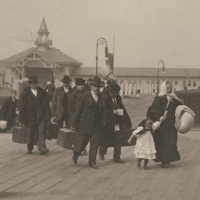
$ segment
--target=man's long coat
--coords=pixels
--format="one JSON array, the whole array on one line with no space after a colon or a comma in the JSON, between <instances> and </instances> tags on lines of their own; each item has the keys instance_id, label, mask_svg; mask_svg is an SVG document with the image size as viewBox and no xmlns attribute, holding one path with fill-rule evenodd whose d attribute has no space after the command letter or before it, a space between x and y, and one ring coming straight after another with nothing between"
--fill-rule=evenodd
<instances>
[{"instance_id":1,"label":"man's long coat","mask_svg":"<svg viewBox=\"0 0 200 200\"><path fill-rule=\"evenodd\" d=\"M89 91L80 96L78 100L75 112L72 118L71 119L71 127L77 127L77 131L80 133L85 134L91 134L93 133L94 125L94 110L93 101L94 101L90 91ZM105 105L104 100L101 95L98 95L99 99L100 107L100 122L102 126L101 128L106 124L105 119Z\"/></svg>"},{"instance_id":2,"label":"man's long coat","mask_svg":"<svg viewBox=\"0 0 200 200\"><path fill-rule=\"evenodd\" d=\"M30 129L35 130L36 125L40 124L41 121L45 121L47 126L46 127L50 124L51 115L51 111L49 105L46 93L42 88L38 87L37 88L37 94L40 101L40 108L38 114L37 112L37 117L36 115L32 98L31 96L32 96L31 88L29 86L27 89L26 87L20 97L19 104L19 123L24 124L28 128L32 128Z\"/></svg>"},{"instance_id":3,"label":"man's long coat","mask_svg":"<svg viewBox=\"0 0 200 200\"><path fill-rule=\"evenodd\" d=\"M52 116L56 116L59 121L62 118L64 110L65 110L64 108L64 104L63 99L65 92L63 86L62 86L58 88L54 91L54 94L52 100L52 106L51 108ZM69 91L70 92L66 93L68 102L65 104L68 105L69 103L70 96L73 91L74 90L70 87L69 86Z\"/></svg>"},{"instance_id":4,"label":"man's long coat","mask_svg":"<svg viewBox=\"0 0 200 200\"><path fill-rule=\"evenodd\" d=\"M114 121L115 115L113 112L114 108L115 110L114 104L110 95L107 92L107 94L103 96L104 100L105 100L106 112L107 116L106 121L107 123L105 132L106 132L105 134L113 133L114 131L114 126L118 124ZM120 130L122 130L122 131L127 129L131 129L132 125L131 120L122 102L122 99L119 95L116 97L118 106L119 109L123 109L123 114L121 122L119 125L120 125Z\"/></svg>"}]
</instances>

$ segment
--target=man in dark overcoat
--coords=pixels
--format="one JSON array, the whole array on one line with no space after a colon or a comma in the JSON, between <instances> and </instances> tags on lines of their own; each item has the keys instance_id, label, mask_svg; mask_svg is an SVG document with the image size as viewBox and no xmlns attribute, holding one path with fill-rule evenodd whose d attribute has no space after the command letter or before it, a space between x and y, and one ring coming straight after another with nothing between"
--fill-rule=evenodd
<instances>
[{"instance_id":1,"label":"man in dark overcoat","mask_svg":"<svg viewBox=\"0 0 200 200\"><path fill-rule=\"evenodd\" d=\"M117 82L113 79L108 79L105 85L105 87L104 87L102 92L101 93L103 97L105 95L109 92L108 88L109 84L114 83L115 83Z\"/></svg>"},{"instance_id":2,"label":"man in dark overcoat","mask_svg":"<svg viewBox=\"0 0 200 200\"><path fill-rule=\"evenodd\" d=\"M65 124L67 128L70 128L70 117L69 106L69 102L70 96L73 91L73 90L69 85L71 81L71 80L68 75L65 75L61 81L63 82L63 85L55 90L52 100L51 110L52 114L52 119L50 120L54 121L55 120L58 124L61 129L63 127L63 123L65 120Z\"/></svg>"},{"instance_id":3,"label":"man in dark overcoat","mask_svg":"<svg viewBox=\"0 0 200 200\"><path fill-rule=\"evenodd\" d=\"M69 107L70 117L72 117L74 115L76 106L78 99L85 91L84 86L85 88L85 80L82 79L82 78L78 78L75 80L76 90L71 93L69 101Z\"/></svg>"},{"instance_id":4,"label":"man in dark overcoat","mask_svg":"<svg viewBox=\"0 0 200 200\"><path fill-rule=\"evenodd\" d=\"M6 131L8 130L15 125L16 116L17 116L16 112L18 100L16 99L17 91L15 90L11 90L11 92L10 97L9 97L4 101L0 111L0 120L4 120L7 121L7 126Z\"/></svg>"},{"instance_id":5,"label":"man in dark overcoat","mask_svg":"<svg viewBox=\"0 0 200 200\"><path fill-rule=\"evenodd\" d=\"M85 80L84 80L81 78L76 78L75 82L76 88L77 89L73 92L72 93L70 96L69 105L70 117L72 117L74 115L76 106L77 104L78 99L85 91L84 86L85 88ZM87 155L87 151L85 148L83 151L83 155Z\"/></svg>"},{"instance_id":6,"label":"man in dark overcoat","mask_svg":"<svg viewBox=\"0 0 200 200\"><path fill-rule=\"evenodd\" d=\"M84 135L83 144L82 142L81 150L78 152L74 152L73 158L72 158L75 164L77 163L78 158L79 154L83 151L90 140L89 162L89 166L93 168L98 169L97 165L96 164L96 158L97 152L100 142L102 129L105 124L105 106L104 101L100 94L99 93L101 85L101 81L98 77L94 77L91 83L91 91L89 91L80 96L78 100L76 109L74 114L71 120L71 130L75 130L75 126L78 132Z\"/></svg>"},{"instance_id":7,"label":"man in dark overcoat","mask_svg":"<svg viewBox=\"0 0 200 200\"><path fill-rule=\"evenodd\" d=\"M19 122L21 126L24 126L31 129L31 140L29 144L27 144L28 148L28 154L32 154L32 151L34 147L34 144L37 145L41 155L48 153L49 150L46 147L45 138L47 127L49 126L51 117L51 112L45 90L37 86L37 77L33 75L29 77L29 87L24 89L20 97L19 112Z\"/></svg>"},{"instance_id":8,"label":"man in dark overcoat","mask_svg":"<svg viewBox=\"0 0 200 200\"><path fill-rule=\"evenodd\" d=\"M124 130L131 129L132 125L130 118L122 102L122 99L119 94L120 89L121 89L116 82L114 82L109 84L108 89L108 93L105 95L103 97L105 101L106 110L107 116L106 123L107 121L106 126L99 151L99 156L101 160L104 160L104 155L106 154L107 148L109 144L109 141L114 141L114 153L113 158L114 162L123 163L125 162L120 158L121 152L121 144L123 133Z\"/></svg>"}]
</instances>

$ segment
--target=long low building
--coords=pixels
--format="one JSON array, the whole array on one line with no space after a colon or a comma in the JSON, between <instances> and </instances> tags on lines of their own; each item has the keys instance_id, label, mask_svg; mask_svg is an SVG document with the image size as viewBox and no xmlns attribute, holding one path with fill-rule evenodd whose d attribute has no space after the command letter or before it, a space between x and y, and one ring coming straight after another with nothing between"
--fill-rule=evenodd
<instances>
[{"instance_id":1,"label":"long low building","mask_svg":"<svg viewBox=\"0 0 200 200\"><path fill-rule=\"evenodd\" d=\"M194 89L200 88L200 69L188 68L165 68L165 70L163 73L162 69L159 69L159 77L158 74L158 68L115 68L114 76L117 81L121 86L123 83L123 88L128 87L127 92L125 90L125 93L136 93L136 90L140 90L140 93L151 93L157 90L158 83L159 81L159 86L164 80L169 80L173 83L175 90ZM74 79L78 77L82 77L87 80L89 78L94 76L96 71L96 67L80 67L73 70L71 76ZM134 90L135 87L135 92Z\"/></svg>"},{"instance_id":2,"label":"long low building","mask_svg":"<svg viewBox=\"0 0 200 200\"><path fill-rule=\"evenodd\" d=\"M30 76L34 74L39 78L39 86L45 88L48 81L54 80L56 87L60 86L63 75L69 75L73 80L72 85L74 85L75 78L81 77L86 80L95 76L96 74L96 67L83 67L81 62L73 58L56 48L52 47L52 40L49 39L49 32L44 18L39 29L37 38L34 42L36 46L30 48L22 52L0 61L0 65L1 71L5 72L5 77L0 73L0 79L9 86L17 87L18 91L20 91L20 83L27 79ZM160 68L158 77L158 68L114 68L114 78L118 80L118 82L122 89L121 94L150 93L156 92L158 87L163 81L168 79L172 81L176 90L191 89L196 89L200 87L200 69L184 68L168 68L167 65L163 74ZM99 76L104 80L103 74L106 75L105 70L99 68L98 71L100 72Z\"/></svg>"}]
</instances>

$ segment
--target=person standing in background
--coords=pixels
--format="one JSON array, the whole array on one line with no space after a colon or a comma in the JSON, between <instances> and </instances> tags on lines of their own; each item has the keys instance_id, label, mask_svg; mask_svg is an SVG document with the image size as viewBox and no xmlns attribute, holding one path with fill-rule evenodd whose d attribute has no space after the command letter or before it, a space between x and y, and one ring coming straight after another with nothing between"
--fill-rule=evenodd
<instances>
[{"instance_id":1,"label":"person standing in background","mask_svg":"<svg viewBox=\"0 0 200 200\"><path fill-rule=\"evenodd\" d=\"M17 114L16 112L18 101L16 98L17 94L17 91L15 90L11 90L10 97L8 98L4 101L0 111L0 120L4 120L7 121L7 127L5 131L9 131L9 129L15 125L15 122Z\"/></svg>"},{"instance_id":2,"label":"person standing in background","mask_svg":"<svg viewBox=\"0 0 200 200\"><path fill-rule=\"evenodd\" d=\"M50 83L50 84L47 85L45 89L45 90L47 93L48 100L51 105L53 95L55 90L54 80L53 79Z\"/></svg>"}]
</instances>

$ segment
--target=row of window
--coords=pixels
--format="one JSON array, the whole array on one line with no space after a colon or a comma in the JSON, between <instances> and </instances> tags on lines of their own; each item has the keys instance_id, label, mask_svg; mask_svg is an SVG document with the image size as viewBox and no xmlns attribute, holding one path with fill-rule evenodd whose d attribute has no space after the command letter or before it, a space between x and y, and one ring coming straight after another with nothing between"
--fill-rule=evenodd
<instances>
[{"instance_id":1,"label":"row of window","mask_svg":"<svg viewBox=\"0 0 200 200\"><path fill-rule=\"evenodd\" d=\"M197 85L195 79L194 81L188 80L186 85L186 80L183 80L183 86L187 86L185 85L190 86L196 86ZM157 84L157 80L146 80L146 84L151 84L149 83L153 84ZM176 85L178 85L178 80L171 80L172 83ZM142 84L142 80L138 80L133 82L136 83L137 81L138 84Z\"/></svg>"}]
</instances>

